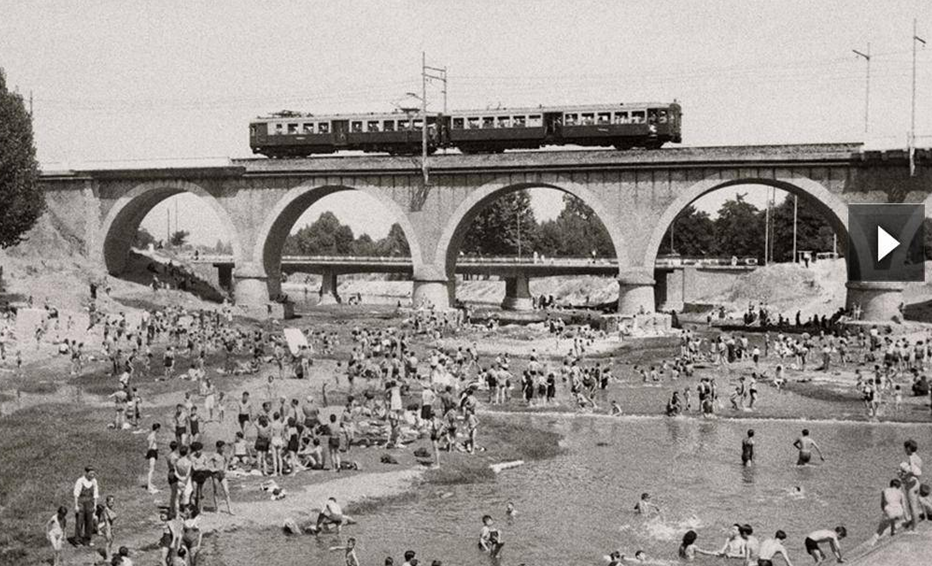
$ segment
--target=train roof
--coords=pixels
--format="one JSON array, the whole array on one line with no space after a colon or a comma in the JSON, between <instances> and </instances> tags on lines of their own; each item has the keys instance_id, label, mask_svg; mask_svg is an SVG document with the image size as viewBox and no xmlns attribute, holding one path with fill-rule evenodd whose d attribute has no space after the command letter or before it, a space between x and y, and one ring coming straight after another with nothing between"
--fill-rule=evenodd
<instances>
[{"instance_id":1,"label":"train roof","mask_svg":"<svg viewBox=\"0 0 932 566\"><path fill-rule=\"evenodd\" d=\"M615 111L627 109L636 109L652 107L668 107L673 103L667 102L641 102L637 103L596 104L584 105L539 106L535 107L509 107L463 110L454 110L449 112L450 116L470 115L474 116L508 114L536 114L562 112L577 112L590 111L594 112L605 111Z\"/></svg>"},{"instance_id":2,"label":"train roof","mask_svg":"<svg viewBox=\"0 0 932 566\"><path fill-rule=\"evenodd\" d=\"M508 107L477 109L455 110L448 112L448 116L482 116L506 114L537 114L572 111L579 112L587 111L598 112L613 111L654 107L667 107L678 102L649 102L579 105L523 107ZM379 120L404 119L410 116L417 117L419 113L406 113L401 111L385 112L356 113L334 114L318 114L282 111L282 113L277 113L266 116L259 116L253 121L260 122L296 120ZM441 112L428 112L430 116L440 116Z\"/></svg>"}]
</instances>

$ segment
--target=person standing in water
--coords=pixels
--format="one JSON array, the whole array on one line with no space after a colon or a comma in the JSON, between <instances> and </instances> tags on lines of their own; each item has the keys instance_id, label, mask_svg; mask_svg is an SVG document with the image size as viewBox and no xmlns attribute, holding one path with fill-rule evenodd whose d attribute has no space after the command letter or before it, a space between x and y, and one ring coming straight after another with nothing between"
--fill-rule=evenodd
<instances>
[{"instance_id":1,"label":"person standing in water","mask_svg":"<svg viewBox=\"0 0 932 566\"><path fill-rule=\"evenodd\" d=\"M755 433L753 429L749 429L747 432L747 436L742 442L742 453L741 458L743 466L748 467L753 464L754 456L754 449L755 445L754 438Z\"/></svg>"},{"instance_id":2,"label":"person standing in water","mask_svg":"<svg viewBox=\"0 0 932 566\"><path fill-rule=\"evenodd\" d=\"M765 540L760 547L760 553L756 563L757 566L774 566L773 560L777 554L781 555L788 566L793 566L783 543L787 536L784 531L778 529L773 538Z\"/></svg>"},{"instance_id":3,"label":"person standing in water","mask_svg":"<svg viewBox=\"0 0 932 566\"><path fill-rule=\"evenodd\" d=\"M798 457L797 466L802 466L810 463L813 449L817 452L822 462L826 461L819 446L809 435L809 429L803 429L802 434L794 443L794 447L798 448Z\"/></svg>"},{"instance_id":4,"label":"person standing in water","mask_svg":"<svg viewBox=\"0 0 932 566\"><path fill-rule=\"evenodd\" d=\"M820 564L824 562L826 558L825 553L821 550L820 545L825 542L829 543L831 549L838 563L843 563L844 561L841 553L840 540L846 537L847 532L844 526L838 526L833 530L823 529L814 531L809 534L804 541L804 545L807 552L815 560L815 564Z\"/></svg>"}]
</instances>

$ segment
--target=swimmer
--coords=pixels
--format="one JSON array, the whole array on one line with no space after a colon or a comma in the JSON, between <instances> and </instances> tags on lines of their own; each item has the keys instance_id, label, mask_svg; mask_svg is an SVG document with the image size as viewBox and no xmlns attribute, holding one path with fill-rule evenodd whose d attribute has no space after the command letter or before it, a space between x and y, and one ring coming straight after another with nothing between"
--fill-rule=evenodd
<instances>
[{"instance_id":1,"label":"swimmer","mask_svg":"<svg viewBox=\"0 0 932 566\"><path fill-rule=\"evenodd\" d=\"M659 506L651 501L651 497L649 493L646 492L641 494L641 497L634 507L635 514L648 515L652 510L661 515L661 510Z\"/></svg>"},{"instance_id":2,"label":"swimmer","mask_svg":"<svg viewBox=\"0 0 932 566\"><path fill-rule=\"evenodd\" d=\"M826 461L819 446L809 435L809 429L802 429L802 435L792 444L799 450L798 457L797 466L802 466L810 463L813 449L817 452L822 462Z\"/></svg>"},{"instance_id":3,"label":"swimmer","mask_svg":"<svg viewBox=\"0 0 932 566\"><path fill-rule=\"evenodd\" d=\"M759 566L774 566L773 560L777 554L781 555L788 566L793 566L790 560L787 552L783 544L787 536L784 531L778 529L773 538L765 540L760 547L760 553L756 563Z\"/></svg>"},{"instance_id":4,"label":"swimmer","mask_svg":"<svg viewBox=\"0 0 932 566\"><path fill-rule=\"evenodd\" d=\"M806 551L815 560L815 564L820 564L825 561L826 557L825 553L820 549L820 544L828 542L833 553L838 563L843 563L844 561L841 553L840 540L845 538L847 533L845 527L841 526L837 526L834 531L826 529L818 530L812 532L805 538L804 543Z\"/></svg>"},{"instance_id":5,"label":"swimmer","mask_svg":"<svg viewBox=\"0 0 932 566\"><path fill-rule=\"evenodd\" d=\"M518 514L518 513L513 502L509 501L506 505L506 514L508 517L512 517Z\"/></svg>"}]
</instances>

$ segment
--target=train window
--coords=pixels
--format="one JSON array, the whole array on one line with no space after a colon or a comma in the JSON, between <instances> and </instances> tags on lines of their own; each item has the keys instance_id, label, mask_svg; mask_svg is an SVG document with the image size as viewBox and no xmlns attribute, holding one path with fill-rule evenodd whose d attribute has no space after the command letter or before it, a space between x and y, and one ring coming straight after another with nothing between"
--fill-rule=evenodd
<instances>
[{"instance_id":1,"label":"train window","mask_svg":"<svg viewBox=\"0 0 932 566\"><path fill-rule=\"evenodd\" d=\"M515 116L513 120L513 126L517 128L522 128L526 126L526 117L524 116Z\"/></svg>"},{"instance_id":2,"label":"train window","mask_svg":"<svg viewBox=\"0 0 932 566\"><path fill-rule=\"evenodd\" d=\"M578 120L578 114L573 113L565 114L564 120L564 124L568 126L574 126Z\"/></svg>"},{"instance_id":3,"label":"train window","mask_svg":"<svg viewBox=\"0 0 932 566\"><path fill-rule=\"evenodd\" d=\"M453 118L452 123L452 128L455 129L463 129L465 125L464 120L464 118Z\"/></svg>"},{"instance_id":4,"label":"train window","mask_svg":"<svg viewBox=\"0 0 932 566\"><path fill-rule=\"evenodd\" d=\"M476 117L472 117L468 118L468 128L471 129L476 129L480 128L480 118Z\"/></svg>"},{"instance_id":5,"label":"train window","mask_svg":"<svg viewBox=\"0 0 932 566\"><path fill-rule=\"evenodd\" d=\"M390 132L395 130L395 124L394 120L384 120L383 123L383 130L387 132Z\"/></svg>"},{"instance_id":6,"label":"train window","mask_svg":"<svg viewBox=\"0 0 932 566\"><path fill-rule=\"evenodd\" d=\"M296 123L289 123L288 126L288 134L297 134L298 132L298 124Z\"/></svg>"},{"instance_id":7,"label":"train window","mask_svg":"<svg viewBox=\"0 0 932 566\"><path fill-rule=\"evenodd\" d=\"M501 116L503 117L498 117L498 127L501 128L510 128L511 126L511 117L507 116Z\"/></svg>"},{"instance_id":8,"label":"train window","mask_svg":"<svg viewBox=\"0 0 932 566\"><path fill-rule=\"evenodd\" d=\"M594 114L592 113L585 113L581 114L581 123L584 125L590 125L594 124Z\"/></svg>"},{"instance_id":9,"label":"train window","mask_svg":"<svg viewBox=\"0 0 932 566\"><path fill-rule=\"evenodd\" d=\"M651 124L656 124L658 118L656 109L649 109L648 112L648 123Z\"/></svg>"},{"instance_id":10,"label":"train window","mask_svg":"<svg viewBox=\"0 0 932 566\"><path fill-rule=\"evenodd\" d=\"M542 127L542 115L532 115L528 117L527 127Z\"/></svg>"},{"instance_id":11,"label":"train window","mask_svg":"<svg viewBox=\"0 0 932 566\"><path fill-rule=\"evenodd\" d=\"M303 131L303 133L308 134L313 134L314 132L314 127L313 123L305 123L302 125Z\"/></svg>"},{"instance_id":12,"label":"train window","mask_svg":"<svg viewBox=\"0 0 932 566\"><path fill-rule=\"evenodd\" d=\"M413 123L413 129L417 131L421 131L423 124L423 120L421 119L415 119Z\"/></svg>"},{"instance_id":13,"label":"train window","mask_svg":"<svg viewBox=\"0 0 932 566\"><path fill-rule=\"evenodd\" d=\"M494 128L494 117L483 117L482 120L482 128L485 129L490 128Z\"/></svg>"},{"instance_id":14,"label":"train window","mask_svg":"<svg viewBox=\"0 0 932 566\"><path fill-rule=\"evenodd\" d=\"M252 137L256 137L257 133L257 129L258 130L256 125L250 125L250 136Z\"/></svg>"},{"instance_id":15,"label":"train window","mask_svg":"<svg viewBox=\"0 0 932 566\"><path fill-rule=\"evenodd\" d=\"M408 120L399 120L398 123L398 129L399 131L408 130L410 126L410 124Z\"/></svg>"},{"instance_id":16,"label":"train window","mask_svg":"<svg viewBox=\"0 0 932 566\"><path fill-rule=\"evenodd\" d=\"M626 124L629 122L628 113L626 112L615 112L614 124Z\"/></svg>"},{"instance_id":17,"label":"train window","mask_svg":"<svg viewBox=\"0 0 932 566\"><path fill-rule=\"evenodd\" d=\"M367 131L372 132L380 132L379 123L376 119L376 121L368 121L367 124Z\"/></svg>"},{"instance_id":18,"label":"train window","mask_svg":"<svg viewBox=\"0 0 932 566\"><path fill-rule=\"evenodd\" d=\"M352 121L351 124L351 132L356 133L361 133L362 131L362 122L360 121Z\"/></svg>"},{"instance_id":19,"label":"train window","mask_svg":"<svg viewBox=\"0 0 932 566\"><path fill-rule=\"evenodd\" d=\"M639 124L640 123L644 123L645 119L645 111L631 111L631 123Z\"/></svg>"},{"instance_id":20,"label":"train window","mask_svg":"<svg viewBox=\"0 0 932 566\"><path fill-rule=\"evenodd\" d=\"M658 111L659 121L661 123L667 123L667 111L662 109Z\"/></svg>"},{"instance_id":21,"label":"train window","mask_svg":"<svg viewBox=\"0 0 932 566\"><path fill-rule=\"evenodd\" d=\"M326 134L329 133L330 129L330 124L326 122L322 122L318 124L318 133L322 134Z\"/></svg>"},{"instance_id":22,"label":"train window","mask_svg":"<svg viewBox=\"0 0 932 566\"><path fill-rule=\"evenodd\" d=\"M274 134L277 135L282 135L284 132L284 124L280 123L276 123L278 124L275 124L275 129Z\"/></svg>"},{"instance_id":23,"label":"train window","mask_svg":"<svg viewBox=\"0 0 932 566\"><path fill-rule=\"evenodd\" d=\"M597 124L609 124L611 121L611 112L606 112L604 113L597 113Z\"/></svg>"}]
</instances>

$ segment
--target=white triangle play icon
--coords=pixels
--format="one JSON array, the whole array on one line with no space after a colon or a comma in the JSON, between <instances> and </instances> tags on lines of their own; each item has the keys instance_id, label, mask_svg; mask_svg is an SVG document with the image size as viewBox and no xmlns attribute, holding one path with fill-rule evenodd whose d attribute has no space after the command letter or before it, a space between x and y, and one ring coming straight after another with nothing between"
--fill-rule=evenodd
<instances>
[{"instance_id":1,"label":"white triangle play icon","mask_svg":"<svg viewBox=\"0 0 932 566\"><path fill-rule=\"evenodd\" d=\"M877 261L881 261L901 244L901 243L881 227L877 226Z\"/></svg>"}]
</instances>

